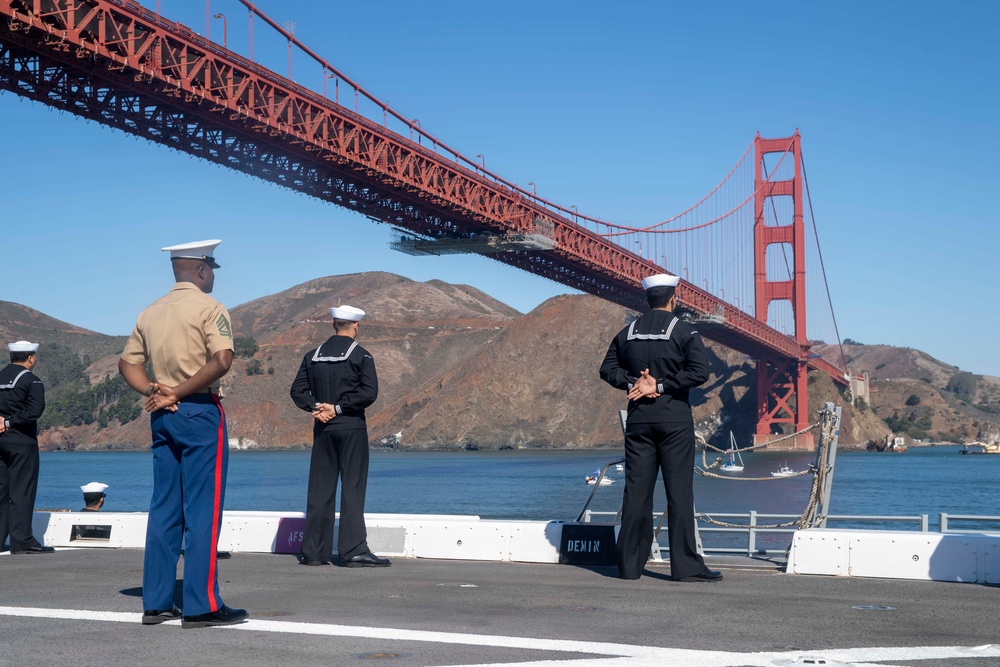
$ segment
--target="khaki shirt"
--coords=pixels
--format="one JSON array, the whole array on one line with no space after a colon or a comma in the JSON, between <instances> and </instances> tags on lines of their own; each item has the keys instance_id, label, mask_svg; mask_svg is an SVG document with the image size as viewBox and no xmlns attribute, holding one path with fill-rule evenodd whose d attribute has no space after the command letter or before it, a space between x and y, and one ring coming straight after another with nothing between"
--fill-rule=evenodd
<instances>
[{"instance_id":1,"label":"khaki shirt","mask_svg":"<svg viewBox=\"0 0 1000 667\"><path fill-rule=\"evenodd\" d=\"M230 316L224 306L189 282L177 282L168 294L162 297L141 312L121 357L125 362L135 365L144 365L151 360L153 380L169 386L176 386L192 377L219 351L234 349ZM218 389L218 382L212 387Z\"/></svg>"}]
</instances>

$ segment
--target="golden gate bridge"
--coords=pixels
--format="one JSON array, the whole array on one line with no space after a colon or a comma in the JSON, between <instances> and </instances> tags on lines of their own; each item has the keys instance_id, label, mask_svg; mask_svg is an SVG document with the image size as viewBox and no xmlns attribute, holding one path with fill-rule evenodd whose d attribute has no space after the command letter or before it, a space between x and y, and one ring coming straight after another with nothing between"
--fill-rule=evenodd
<instances>
[{"instance_id":1,"label":"golden gate bridge","mask_svg":"<svg viewBox=\"0 0 1000 667\"><path fill-rule=\"evenodd\" d=\"M0 88L355 211L394 228L393 248L416 256L472 252L639 311L645 307L640 280L648 274L666 271L681 276L678 299L704 336L742 353L757 364L757 439L808 427L808 371L822 371L842 386L850 382L827 290L798 131L784 139L755 137L728 175L695 205L668 219L638 228L592 217L549 200L487 169L482 154L471 158L426 131L323 58L248 0L238 0L248 12L249 58L229 49L225 15L212 13L206 0L206 36L210 17L223 19L223 44L215 43L180 24L132 0L0 0ZM253 60L255 18L288 42L288 77L262 66ZM291 80L293 52L303 53L322 68L322 94ZM806 337L806 302L825 302L832 326L829 343ZM807 255L811 251L810 274L823 277L807 283ZM804 222L807 204L812 225Z\"/></svg>"}]
</instances>

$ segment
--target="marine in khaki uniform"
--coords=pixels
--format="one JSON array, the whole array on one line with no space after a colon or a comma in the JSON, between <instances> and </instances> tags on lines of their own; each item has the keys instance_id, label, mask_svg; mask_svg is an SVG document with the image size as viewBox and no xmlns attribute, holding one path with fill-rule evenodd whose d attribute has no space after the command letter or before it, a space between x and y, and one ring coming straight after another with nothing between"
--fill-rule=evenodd
<instances>
[{"instance_id":1,"label":"marine in khaki uniform","mask_svg":"<svg viewBox=\"0 0 1000 667\"><path fill-rule=\"evenodd\" d=\"M147 397L146 409L151 413L152 449L154 460L154 485L148 518L143 579L144 624L155 624L181 617L182 612L174 606L175 575L183 541L185 546L182 627L186 628L233 624L248 617L247 611L223 605L219 590L216 551L222 519L228 460L228 437L225 415L219 396L219 381L230 370L234 348L230 317L224 306L209 295L214 287L214 270L220 268L212 254L221 241L213 239L168 247L176 281L171 291L141 312L119 362L119 371L130 386ZM154 380L147 376L146 363L151 363Z\"/></svg>"}]
</instances>

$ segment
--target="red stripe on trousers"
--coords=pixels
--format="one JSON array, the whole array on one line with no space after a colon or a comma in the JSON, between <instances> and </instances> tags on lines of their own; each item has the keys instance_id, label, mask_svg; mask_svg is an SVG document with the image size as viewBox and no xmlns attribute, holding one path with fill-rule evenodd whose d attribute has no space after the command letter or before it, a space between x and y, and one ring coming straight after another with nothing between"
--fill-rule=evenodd
<instances>
[{"instance_id":1,"label":"red stripe on trousers","mask_svg":"<svg viewBox=\"0 0 1000 667\"><path fill-rule=\"evenodd\" d=\"M218 610L219 606L214 594L217 563L216 554L221 507L222 461L223 447L229 443L223 443L225 418L224 411L218 398L213 393L212 398L219 410L220 416L217 438L214 499L212 533L212 546L207 584L207 596L210 607L213 612Z\"/></svg>"}]
</instances>

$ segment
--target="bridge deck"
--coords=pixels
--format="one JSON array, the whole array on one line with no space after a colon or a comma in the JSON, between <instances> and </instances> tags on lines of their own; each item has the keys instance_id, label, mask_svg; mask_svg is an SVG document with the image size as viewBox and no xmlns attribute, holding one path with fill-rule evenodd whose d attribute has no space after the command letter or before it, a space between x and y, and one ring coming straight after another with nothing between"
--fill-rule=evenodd
<instances>
[{"instance_id":1,"label":"bridge deck","mask_svg":"<svg viewBox=\"0 0 1000 667\"><path fill-rule=\"evenodd\" d=\"M0 556L0 664L112 664L229 665L320 664L467 665L528 664L591 665L784 665L804 655L858 664L994 666L1000 658L995 618L997 588L978 585L786 575L778 562L728 557L709 558L710 565L724 570L726 580L714 584L669 582L665 565L651 565L641 581L618 580L613 569L550 565L396 559L389 570L299 566L293 556L238 554L219 563L226 603L250 609L253 620L241 626L183 631L176 622L155 626L140 625L142 550L61 550L49 556ZM862 610L854 607L882 605L893 610Z\"/></svg>"}]
</instances>

